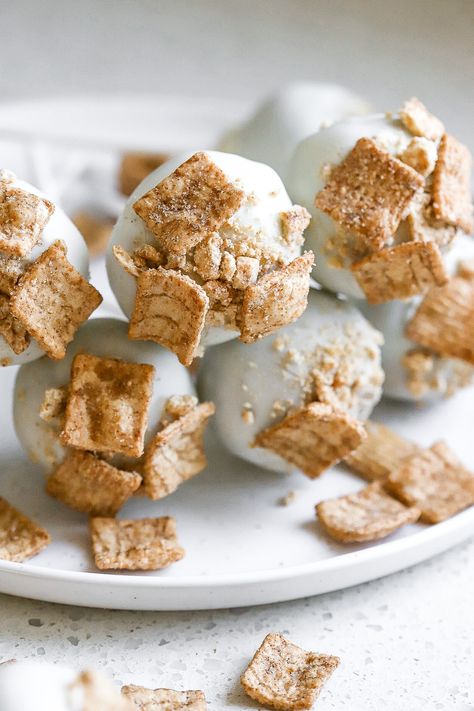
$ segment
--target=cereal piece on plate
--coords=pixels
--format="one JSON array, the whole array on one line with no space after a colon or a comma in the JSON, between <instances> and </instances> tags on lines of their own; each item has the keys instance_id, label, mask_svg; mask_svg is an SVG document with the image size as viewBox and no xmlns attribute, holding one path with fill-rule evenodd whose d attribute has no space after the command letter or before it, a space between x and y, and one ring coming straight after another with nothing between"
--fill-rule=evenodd
<instances>
[{"instance_id":1,"label":"cereal piece on plate","mask_svg":"<svg viewBox=\"0 0 474 711\"><path fill-rule=\"evenodd\" d=\"M326 469L341 460L358 447L366 436L363 424L343 411L326 404L318 403L312 403L291 411L282 420L259 433L256 437L253 446L263 447L272 450L311 478L317 477Z\"/></svg>"},{"instance_id":2,"label":"cereal piece on plate","mask_svg":"<svg viewBox=\"0 0 474 711\"><path fill-rule=\"evenodd\" d=\"M4 294L0 293L0 336L2 336L15 354L19 355L27 349L30 343L30 337L20 321L11 314L10 307L10 298Z\"/></svg>"},{"instance_id":3,"label":"cereal piece on plate","mask_svg":"<svg viewBox=\"0 0 474 711\"><path fill-rule=\"evenodd\" d=\"M127 152L122 157L119 169L118 180L119 189L122 194L129 196L142 181L145 178L152 172L170 159L169 154L163 152L157 153Z\"/></svg>"},{"instance_id":4,"label":"cereal piece on plate","mask_svg":"<svg viewBox=\"0 0 474 711\"><path fill-rule=\"evenodd\" d=\"M308 252L293 260L287 265L263 276L245 290L242 304L239 315L241 331L241 340L246 343L251 343L297 320L306 309L308 297L310 274L314 259L313 252Z\"/></svg>"},{"instance_id":5,"label":"cereal piece on plate","mask_svg":"<svg viewBox=\"0 0 474 711\"><path fill-rule=\"evenodd\" d=\"M62 421L66 409L68 394L68 386L64 386L60 388L48 388L45 392L43 401L40 406L39 415L42 420L46 422L58 421Z\"/></svg>"},{"instance_id":6,"label":"cereal piece on plate","mask_svg":"<svg viewBox=\"0 0 474 711\"><path fill-rule=\"evenodd\" d=\"M71 450L66 455L63 461L48 478L46 489L47 493L73 509L97 516L114 516L139 487L142 480L140 475L134 472L120 470L89 452Z\"/></svg>"},{"instance_id":7,"label":"cereal piece on plate","mask_svg":"<svg viewBox=\"0 0 474 711\"><path fill-rule=\"evenodd\" d=\"M87 670L80 673L75 681L71 684L70 689L72 698L81 698L81 711L133 711L134 707L130 701L122 696L120 692L109 679L96 672Z\"/></svg>"},{"instance_id":8,"label":"cereal piece on plate","mask_svg":"<svg viewBox=\"0 0 474 711\"><path fill-rule=\"evenodd\" d=\"M138 277L134 311L130 320L129 337L133 339L152 340L173 351L183 365L190 365L197 353L209 306L209 299L204 289L190 278L174 270L166 270L159 267L141 273Z\"/></svg>"},{"instance_id":9,"label":"cereal piece on plate","mask_svg":"<svg viewBox=\"0 0 474 711\"><path fill-rule=\"evenodd\" d=\"M458 358L474 365L474 281L460 277L453 277L443 286L432 288L426 295L406 327L406 336L413 341L446 357Z\"/></svg>"},{"instance_id":10,"label":"cereal piece on plate","mask_svg":"<svg viewBox=\"0 0 474 711\"><path fill-rule=\"evenodd\" d=\"M294 205L290 210L281 213L282 234L284 239L287 243L299 245L303 244L304 240L303 234L310 222L311 216L307 209L299 205Z\"/></svg>"},{"instance_id":11,"label":"cereal piece on plate","mask_svg":"<svg viewBox=\"0 0 474 711\"><path fill-rule=\"evenodd\" d=\"M193 404L180 414L179 411L176 419L159 431L146 447L143 466L143 473L145 490L149 498L156 500L164 497L176 490L180 484L202 471L207 466L207 459L204 452L203 435L208 421L215 411L213 403L208 402L197 405Z\"/></svg>"},{"instance_id":12,"label":"cereal piece on plate","mask_svg":"<svg viewBox=\"0 0 474 711\"><path fill-rule=\"evenodd\" d=\"M0 559L16 562L22 562L27 559L38 554L51 542L51 538L47 531L42 528L13 507L4 499L0 497Z\"/></svg>"},{"instance_id":13,"label":"cereal piece on plate","mask_svg":"<svg viewBox=\"0 0 474 711\"><path fill-rule=\"evenodd\" d=\"M25 265L22 259L6 255L0 253L0 292L7 295L11 295L19 279L23 274L25 270Z\"/></svg>"},{"instance_id":14,"label":"cereal piece on plate","mask_svg":"<svg viewBox=\"0 0 474 711\"><path fill-rule=\"evenodd\" d=\"M67 345L71 342L79 326L86 321L94 310L100 305L102 298L98 291L89 283L82 276L67 259L66 245L58 240L50 247L34 262L20 279L12 295L10 305L11 312L38 343L48 356L54 359L62 359L65 355Z\"/></svg>"},{"instance_id":15,"label":"cereal piece on plate","mask_svg":"<svg viewBox=\"0 0 474 711\"><path fill-rule=\"evenodd\" d=\"M246 693L259 703L274 709L289 711L300 709L311 709L323 686L338 666L340 661L338 657L305 651L287 640L282 635L273 633L267 635L248 666L241 677L241 683Z\"/></svg>"},{"instance_id":16,"label":"cereal piece on plate","mask_svg":"<svg viewBox=\"0 0 474 711\"><path fill-rule=\"evenodd\" d=\"M333 220L358 236L372 249L379 249L389 242L417 193L423 187L423 178L413 169L377 146L375 142L368 138L361 138L346 158L332 170L330 178L323 190L318 193L315 199L315 206L329 215Z\"/></svg>"},{"instance_id":17,"label":"cereal piece on plate","mask_svg":"<svg viewBox=\"0 0 474 711\"><path fill-rule=\"evenodd\" d=\"M400 119L404 125L414 136L423 137L432 140L436 140L440 139L444 132L444 125L439 119L429 112L423 104L417 98L413 97L405 102L399 113Z\"/></svg>"},{"instance_id":18,"label":"cereal piece on plate","mask_svg":"<svg viewBox=\"0 0 474 711\"><path fill-rule=\"evenodd\" d=\"M439 247L431 242L419 242L406 242L393 247L380 250L354 263L351 268L359 284L365 293L368 303L377 304L396 299L405 299L428 290L433 285L440 286L446 283L448 278L443 263Z\"/></svg>"},{"instance_id":19,"label":"cereal piece on plate","mask_svg":"<svg viewBox=\"0 0 474 711\"><path fill-rule=\"evenodd\" d=\"M433 175L433 185L432 189L433 197L432 207L435 218L447 224L458 227L468 233L472 232L474 228L473 215L473 208L471 196L471 175L472 159L469 149L452 136L445 134L442 138L439 146L438 159Z\"/></svg>"},{"instance_id":20,"label":"cereal piece on plate","mask_svg":"<svg viewBox=\"0 0 474 711\"><path fill-rule=\"evenodd\" d=\"M337 541L344 543L366 542L380 539L389 535L399 528L407 524L416 522L420 516L420 511L415 507L407 507L383 491L382 482L373 482L362 490L352 494L321 502L316 507L318 519L328 534Z\"/></svg>"},{"instance_id":21,"label":"cereal piece on plate","mask_svg":"<svg viewBox=\"0 0 474 711\"><path fill-rule=\"evenodd\" d=\"M134 704L134 707L140 711L206 711L207 707L204 693L201 691L177 691L163 688L155 689L150 689L140 686L132 685L122 686L122 694Z\"/></svg>"},{"instance_id":22,"label":"cereal piece on plate","mask_svg":"<svg viewBox=\"0 0 474 711\"><path fill-rule=\"evenodd\" d=\"M384 484L389 491L407 505L413 505L421 510L421 520L428 523L438 523L452 516L462 510L474 504L474 475L464 467L444 442L438 442L429 449L420 451L407 459L398 468L391 472L387 480Z\"/></svg>"},{"instance_id":23,"label":"cereal piece on plate","mask_svg":"<svg viewBox=\"0 0 474 711\"><path fill-rule=\"evenodd\" d=\"M154 367L150 365L132 363L110 358L102 358L87 354L77 354L73 360L69 393L61 439L62 443L68 446L80 449L110 453L120 453L137 458L143 454L144 438L147 425L148 409L152 393Z\"/></svg>"},{"instance_id":24,"label":"cereal piece on plate","mask_svg":"<svg viewBox=\"0 0 474 711\"><path fill-rule=\"evenodd\" d=\"M244 193L227 180L225 175L206 154L196 153L156 186L134 203L133 208L164 247L168 250L182 253L186 252L211 233L216 231L239 209L243 199Z\"/></svg>"},{"instance_id":25,"label":"cereal piece on plate","mask_svg":"<svg viewBox=\"0 0 474 711\"><path fill-rule=\"evenodd\" d=\"M0 184L0 251L14 256L21 257L28 255L40 240L43 229L54 211L54 205L47 200L20 188L5 188L4 184Z\"/></svg>"},{"instance_id":26,"label":"cereal piece on plate","mask_svg":"<svg viewBox=\"0 0 474 711\"><path fill-rule=\"evenodd\" d=\"M118 520L113 518L93 517L90 522L92 546L96 566L101 570L156 570L164 568L182 559L185 552L177 542L175 519L171 517L147 518L132 520Z\"/></svg>"},{"instance_id":27,"label":"cereal piece on plate","mask_svg":"<svg viewBox=\"0 0 474 711\"><path fill-rule=\"evenodd\" d=\"M403 462L403 460L419 451L419 446L401 437L384 425L374 421L368 420L365 424L366 437L359 447L345 458L345 463L358 474L369 481L383 480Z\"/></svg>"}]
</instances>

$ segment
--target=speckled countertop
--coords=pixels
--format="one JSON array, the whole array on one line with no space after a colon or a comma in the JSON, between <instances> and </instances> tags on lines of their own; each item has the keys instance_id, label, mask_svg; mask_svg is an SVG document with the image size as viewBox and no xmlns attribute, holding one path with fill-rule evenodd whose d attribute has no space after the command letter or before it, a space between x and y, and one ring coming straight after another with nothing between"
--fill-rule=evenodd
<instances>
[{"instance_id":1,"label":"speckled countertop","mask_svg":"<svg viewBox=\"0 0 474 711\"><path fill-rule=\"evenodd\" d=\"M315 707L320 710L345 709L352 711L432 711L454 709L474 709L474 539L467 543L416 567L377 581L347 590L300 601L248 609L187 613L123 612L70 607L0 596L0 660L33 658L103 669L119 683L136 683L154 687L202 688L215 711L259 708L242 693L238 683L239 674L267 632L279 631L307 649L339 655L343 662L325 688Z\"/></svg>"}]
</instances>

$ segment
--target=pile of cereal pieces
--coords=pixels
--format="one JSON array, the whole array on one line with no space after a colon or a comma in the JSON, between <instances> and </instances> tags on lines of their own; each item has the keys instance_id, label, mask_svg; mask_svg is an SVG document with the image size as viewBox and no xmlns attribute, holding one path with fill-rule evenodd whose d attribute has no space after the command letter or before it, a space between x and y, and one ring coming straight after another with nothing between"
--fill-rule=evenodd
<instances>
[{"instance_id":1,"label":"pile of cereal pieces","mask_svg":"<svg viewBox=\"0 0 474 711\"><path fill-rule=\"evenodd\" d=\"M314 278L327 289L356 300L365 315L384 335L383 362L387 377L384 393L394 398L423 401L438 399L470 384L474 378L474 242L468 235L473 231L473 209L471 197L471 156L468 149L446 131L441 121L430 113L421 102L413 98L406 102L397 114L354 117L324 128L300 144L292 158L287 186L291 196L311 213L311 221L306 233L306 246L315 253Z\"/></svg>"},{"instance_id":2,"label":"pile of cereal pieces","mask_svg":"<svg viewBox=\"0 0 474 711\"><path fill-rule=\"evenodd\" d=\"M79 674L70 668L43 663L10 661L0 664L0 708L4 711L37 711L38 698L43 704L40 709L53 708L59 711L128 711L148 709L152 711L204 711L208 708L204 692L199 690L179 691L166 688L152 689L132 684L122 686L121 692L103 675L93 671L84 671ZM286 639L281 634L270 633L265 638L241 677L241 684L249 697L269 708L285 711L311 709L325 684L340 663L339 657L306 651ZM35 680L30 684L23 683L26 678Z\"/></svg>"},{"instance_id":3,"label":"pile of cereal pieces","mask_svg":"<svg viewBox=\"0 0 474 711\"><path fill-rule=\"evenodd\" d=\"M3 366L25 363L45 355L55 359L63 359L68 344L72 341L77 330L100 304L103 298L87 280L89 266L87 249L81 235L63 211L41 195L33 186L18 180L12 173L2 170L0 174L0 362Z\"/></svg>"}]
</instances>

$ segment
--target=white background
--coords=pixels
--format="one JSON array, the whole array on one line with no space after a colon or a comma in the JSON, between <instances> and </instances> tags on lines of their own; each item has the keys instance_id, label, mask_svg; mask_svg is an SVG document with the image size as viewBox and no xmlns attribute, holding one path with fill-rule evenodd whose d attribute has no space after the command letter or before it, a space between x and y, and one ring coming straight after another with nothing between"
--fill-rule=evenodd
<instances>
[{"instance_id":1,"label":"white background","mask_svg":"<svg viewBox=\"0 0 474 711\"><path fill-rule=\"evenodd\" d=\"M322 2L273 0L163 1L68 2L57 0L5 2L0 2L0 98L7 99L112 92L147 92L254 99L288 81L302 78L340 82L367 96L380 109L396 108L405 96L416 94L444 119L452 132L474 147L473 109L474 85L474 3L469 0L330 1ZM319 709L407 711L474 708L474 546L472 542L415 569L355 589L305 601L243 611L171 614L110 612L75 609L0 597L0 659L31 657L104 667L119 681L165 686L205 688L214 709L254 708L236 687L237 675L266 632L278 629L308 648L341 655L343 663L318 704Z\"/></svg>"}]
</instances>

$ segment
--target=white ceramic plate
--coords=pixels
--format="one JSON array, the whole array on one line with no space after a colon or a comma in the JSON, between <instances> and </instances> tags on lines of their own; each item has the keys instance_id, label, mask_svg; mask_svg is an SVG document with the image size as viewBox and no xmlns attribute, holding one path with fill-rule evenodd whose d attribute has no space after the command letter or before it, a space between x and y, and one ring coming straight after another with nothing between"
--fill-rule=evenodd
<instances>
[{"instance_id":1,"label":"white ceramic plate","mask_svg":"<svg viewBox=\"0 0 474 711\"><path fill-rule=\"evenodd\" d=\"M330 541L317 526L313 507L319 500L351 492L363 486L363 482L338 466L314 482L297 473L285 476L257 469L226 454L210 435L208 446L210 464L208 469L160 503L134 499L123 508L121 517L170 514L177 518L179 537L187 553L185 559L164 572L144 574L96 573L90 556L86 518L66 508L45 495L43 473L27 461L16 441L11 422L11 394L16 368L0 370L0 494L51 531L54 543L38 556L22 565L0 561L0 592L56 602L111 608L173 610L243 606L281 601L336 590L386 575L431 557L474 534L474 507L437 526L412 525L376 545L342 546ZM474 468L474 449L471 444L474 401L470 390L441 405L424 410L395 403L383 403L374 415L408 436L426 445L443 436L469 467ZM188 135L188 145L200 146L199 127L206 126L201 147L208 147L229 122L232 112L220 102L200 102L196 112L200 119L193 123L193 103L174 101L166 121L165 101L134 98L133 111L148 109L140 119L144 135L151 136L154 116L160 116L161 126L168 129L167 146L176 144L182 126L195 126L196 134ZM88 115L94 121L109 108L114 113L131 114L130 100L115 99L81 112L82 126L73 118L81 104L73 101L61 104L61 118L69 124L67 140L74 139L75 125L82 142L89 144L104 138L93 122L86 125ZM95 263L93 273L95 283L109 298L98 314L119 314L104 286L103 264ZM53 137L43 119L48 112L45 104L38 105L38 123L35 123L35 104L27 106L29 123L44 130L48 141ZM134 135L116 121L113 146L136 146ZM8 108L10 120L16 117L17 127L29 128L21 107ZM295 502L285 508L277 502L290 491L296 491ZM6 120L0 113L0 131ZM203 107L210 113L206 122Z\"/></svg>"}]
</instances>

